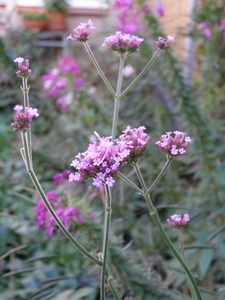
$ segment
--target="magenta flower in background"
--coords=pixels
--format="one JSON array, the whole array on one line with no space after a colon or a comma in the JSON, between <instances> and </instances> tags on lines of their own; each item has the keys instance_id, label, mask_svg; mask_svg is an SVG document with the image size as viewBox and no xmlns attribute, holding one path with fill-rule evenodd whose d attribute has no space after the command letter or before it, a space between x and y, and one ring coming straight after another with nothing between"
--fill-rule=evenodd
<instances>
[{"instance_id":1,"label":"magenta flower in background","mask_svg":"<svg viewBox=\"0 0 225 300\"><path fill-rule=\"evenodd\" d=\"M178 228L181 227L188 225L187 224L190 220L189 214L187 213L183 214L185 215L177 215L177 214L170 216L167 220L167 221L171 226L178 227Z\"/></svg>"},{"instance_id":2,"label":"magenta flower in background","mask_svg":"<svg viewBox=\"0 0 225 300\"><path fill-rule=\"evenodd\" d=\"M72 36L72 34L66 39L70 39L70 40L83 42L87 41L88 37L92 31L94 29L95 29L93 22L90 20L89 19L87 23L81 23L78 27L73 30L75 32Z\"/></svg>"},{"instance_id":3,"label":"magenta flower in background","mask_svg":"<svg viewBox=\"0 0 225 300\"><path fill-rule=\"evenodd\" d=\"M43 75L40 79L44 82L44 86L47 91L49 96L56 99L56 103L60 108L63 113L67 112L70 104L73 102L74 96L74 91L79 91L82 87L84 80L83 78L79 76L80 68L78 64L77 60L70 56L66 56L64 57L60 56L57 58L57 62L54 68L48 71L48 73Z\"/></svg>"},{"instance_id":4,"label":"magenta flower in background","mask_svg":"<svg viewBox=\"0 0 225 300\"><path fill-rule=\"evenodd\" d=\"M78 73L80 68L79 67L77 60L73 58L74 57L67 55L69 56L62 57L64 56L59 56L57 59L57 66L56 64L57 69L61 70L64 75L69 75L67 74L76 75Z\"/></svg>"},{"instance_id":5,"label":"magenta flower in background","mask_svg":"<svg viewBox=\"0 0 225 300\"><path fill-rule=\"evenodd\" d=\"M161 3L157 6L156 11L158 17L163 17L165 13L165 8L163 3Z\"/></svg>"},{"instance_id":6,"label":"magenta flower in background","mask_svg":"<svg viewBox=\"0 0 225 300\"><path fill-rule=\"evenodd\" d=\"M139 47L141 43L144 39L138 37L133 35L128 34L124 34L119 31L117 31L115 35L112 35L106 38L103 44L103 46L114 51L116 51L121 54L125 56L129 55L131 53L139 50Z\"/></svg>"},{"instance_id":7,"label":"magenta flower in background","mask_svg":"<svg viewBox=\"0 0 225 300\"><path fill-rule=\"evenodd\" d=\"M208 27L206 22L202 22L198 24L197 28L204 34L206 38L210 38L212 36L212 32L210 28Z\"/></svg>"},{"instance_id":8,"label":"magenta flower in background","mask_svg":"<svg viewBox=\"0 0 225 300\"><path fill-rule=\"evenodd\" d=\"M145 29L144 24L142 19L142 15L144 14L148 14L149 12L149 8L147 4L143 1L142 5L137 5L136 1L134 0L116 0L114 4L113 8L118 11L119 11L118 18L118 22L116 23L116 27L121 31L124 33L135 34L139 31L141 31Z\"/></svg>"},{"instance_id":9,"label":"magenta flower in background","mask_svg":"<svg viewBox=\"0 0 225 300\"><path fill-rule=\"evenodd\" d=\"M64 207L62 203L60 198L56 195L54 191L49 191L46 195L53 208L55 209L56 214L67 229L70 230L73 223L74 222L80 224L84 223L86 221L85 220L79 209L77 207L71 206ZM42 199L40 199L38 203L35 207L34 209L36 213L36 216L38 227L42 227L46 228L46 234L49 236L53 236L53 235L57 228L57 226L54 220L47 209Z\"/></svg>"},{"instance_id":10,"label":"magenta flower in background","mask_svg":"<svg viewBox=\"0 0 225 300\"><path fill-rule=\"evenodd\" d=\"M16 105L14 108L15 112L16 112L13 119L14 122L10 124L12 125L13 131L20 131L24 133L30 128L30 125L33 119L33 117L38 117L39 115L38 111L36 108L26 107L25 109L25 113L23 110L23 106L21 105Z\"/></svg>"},{"instance_id":11,"label":"magenta flower in background","mask_svg":"<svg viewBox=\"0 0 225 300\"><path fill-rule=\"evenodd\" d=\"M53 176L53 180L55 185L60 185L60 184L68 181L70 173L71 173L70 170L66 170L62 173L57 173L57 174Z\"/></svg>"},{"instance_id":12,"label":"magenta flower in background","mask_svg":"<svg viewBox=\"0 0 225 300\"><path fill-rule=\"evenodd\" d=\"M191 138L189 137L185 137L186 134L182 132L176 131L172 132L167 132L163 135L161 136L160 140L156 142L156 144L162 151L166 152L169 158L171 158L182 155L182 154L186 153L186 149L188 145L191 141Z\"/></svg>"},{"instance_id":13,"label":"magenta flower in background","mask_svg":"<svg viewBox=\"0 0 225 300\"><path fill-rule=\"evenodd\" d=\"M129 0L116 0L113 7L116 9L119 9L124 8L128 9L128 10L132 8L133 4L133 1Z\"/></svg>"}]
</instances>

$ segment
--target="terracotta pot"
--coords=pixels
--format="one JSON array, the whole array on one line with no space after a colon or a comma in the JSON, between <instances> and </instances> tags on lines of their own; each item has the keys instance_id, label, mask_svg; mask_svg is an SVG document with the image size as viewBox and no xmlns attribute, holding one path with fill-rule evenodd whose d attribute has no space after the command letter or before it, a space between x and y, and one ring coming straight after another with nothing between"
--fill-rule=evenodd
<instances>
[{"instance_id":1,"label":"terracotta pot","mask_svg":"<svg viewBox=\"0 0 225 300\"><path fill-rule=\"evenodd\" d=\"M46 21L40 20L23 20L24 27L28 29L34 29L43 30L47 29L48 23L47 19Z\"/></svg>"},{"instance_id":2,"label":"terracotta pot","mask_svg":"<svg viewBox=\"0 0 225 300\"><path fill-rule=\"evenodd\" d=\"M66 14L63 12L62 11L54 12L47 11L48 25L48 29L51 30L66 30L67 28L66 18Z\"/></svg>"}]
</instances>

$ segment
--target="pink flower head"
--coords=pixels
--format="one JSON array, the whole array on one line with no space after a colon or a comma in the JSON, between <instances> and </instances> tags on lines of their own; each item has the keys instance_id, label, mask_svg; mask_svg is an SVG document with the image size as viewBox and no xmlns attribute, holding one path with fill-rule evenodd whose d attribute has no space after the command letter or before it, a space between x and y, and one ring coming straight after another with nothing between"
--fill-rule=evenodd
<instances>
[{"instance_id":1,"label":"pink flower head","mask_svg":"<svg viewBox=\"0 0 225 300\"><path fill-rule=\"evenodd\" d=\"M116 51L126 57L127 56L131 53L139 50L139 47L141 43L144 39L138 37L127 33L124 34L119 31L117 31L115 35L112 35L106 38L103 44L103 46L114 51Z\"/></svg>"},{"instance_id":2,"label":"pink flower head","mask_svg":"<svg viewBox=\"0 0 225 300\"><path fill-rule=\"evenodd\" d=\"M114 174L118 172L120 164L124 162L126 157L129 153L125 147L119 151L118 146L113 144L109 137L99 137L97 142L89 144L87 151L78 154L72 162L71 165L76 169L76 173L71 173L69 177L69 181L82 181L92 177L93 181L93 185L97 187L101 186L102 182L106 184L110 187L114 184L115 180L113 178Z\"/></svg>"},{"instance_id":3,"label":"pink flower head","mask_svg":"<svg viewBox=\"0 0 225 300\"><path fill-rule=\"evenodd\" d=\"M34 116L37 117L39 116L38 110L35 108L27 107L25 108L25 112L23 112L23 106L21 105L16 105L14 108L15 112L16 112L13 119L14 122L10 124L12 125L13 131L20 131L24 133L30 128L30 125Z\"/></svg>"},{"instance_id":4,"label":"pink flower head","mask_svg":"<svg viewBox=\"0 0 225 300\"><path fill-rule=\"evenodd\" d=\"M18 71L15 72L18 77L28 78L31 73L31 69L29 69L29 60L25 60L25 64L23 64L24 60L24 58L20 57L17 58L13 61L18 63Z\"/></svg>"},{"instance_id":5,"label":"pink flower head","mask_svg":"<svg viewBox=\"0 0 225 300\"><path fill-rule=\"evenodd\" d=\"M190 220L189 214L187 213L183 214L185 215L177 215L177 214L170 216L171 217L167 219L167 222L172 226L177 227L179 228L187 225L187 224Z\"/></svg>"},{"instance_id":6,"label":"pink flower head","mask_svg":"<svg viewBox=\"0 0 225 300\"><path fill-rule=\"evenodd\" d=\"M123 132L123 134L119 136L118 140L116 140L117 144L119 145L124 143L126 145L128 152L129 150L129 154L126 158L126 162L131 163L137 161L139 157L143 155L147 147L150 136L148 135L144 132L145 128L144 126L139 126L141 127L137 128L132 129L129 125Z\"/></svg>"},{"instance_id":7,"label":"pink flower head","mask_svg":"<svg viewBox=\"0 0 225 300\"><path fill-rule=\"evenodd\" d=\"M162 151L166 152L169 158L173 158L177 156L179 156L185 153L186 152L187 144L191 142L191 138L189 137L185 137L185 133L177 131L173 131L175 132L167 132L166 134L162 135L160 140L156 142L156 144Z\"/></svg>"},{"instance_id":8,"label":"pink flower head","mask_svg":"<svg viewBox=\"0 0 225 300\"><path fill-rule=\"evenodd\" d=\"M173 38L170 34L169 36L168 34L167 39L166 41L164 38L160 37L158 37L158 41L155 42L157 43L155 43L158 48L163 49L167 48L168 47L168 43L173 40L174 40L174 36Z\"/></svg>"},{"instance_id":9,"label":"pink flower head","mask_svg":"<svg viewBox=\"0 0 225 300\"><path fill-rule=\"evenodd\" d=\"M164 4L161 3L157 6L156 11L158 17L163 17L165 12L165 9Z\"/></svg>"},{"instance_id":10,"label":"pink flower head","mask_svg":"<svg viewBox=\"0 0 225 300\"><path fill-rule=\"evenodd\" d=\"M78 27L73 30L75 33L72 37L72 33L67 39L69 39L74 41L78 41L83 42L87 41L88 37L92 31L92 29L95 29L94 25L93 27L93 22L90 20L89 19L87 23L81 23Z\"/></svg>"},{"instance_id":11,"label":"pink flower head","mask_svg":"<svg viewBox=\"0 0 225 300\"><path fill-rule=\"evenodd\" d=\"M72 162L71 165L76 169L75 173L71 173L69 177L69 181L83 181L89 178L93 178L93 185L99 188L104 184L109 185L107 186L112 187L115 182L114 175L117 174L121 165L127 163L127 162L132 163L140 157L144 152L147 146L148 141L150 137L144 132L145 127L142 126L136 129L131 129L129 126L118 139L116 139L113 143L109 137L99 137L97 142L89 144L87 151L78 154Z\"/></svg>"}]
</instances>

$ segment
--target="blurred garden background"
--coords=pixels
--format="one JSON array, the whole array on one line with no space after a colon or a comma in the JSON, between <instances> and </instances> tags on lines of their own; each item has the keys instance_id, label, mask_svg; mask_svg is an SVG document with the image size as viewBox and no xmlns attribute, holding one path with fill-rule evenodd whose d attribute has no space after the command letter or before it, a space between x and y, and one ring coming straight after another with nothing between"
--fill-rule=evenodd
<instances>
[{"instance_id":1,"label":"blurred garden background","mask_svg":"<svg viewBox=\"0 0 225 300\"><path fill-rule=\"evenodd\" d=\"M79 183L69 183L67 179L71 161L79 152L83 152L94 138L94 130L101 136L110 135L112 122L113 100L91 62L81 43L68 42L66 38L79 23L92 19L96 28L89 38L89 43L108 79L115 88L118 72L118 55L103 48L104 38L120 30L145 38L139 52L126 59L123 88L129 84L142 69L156 50L155 42L159 36L173 35L175 39L168 49L162 51L153 66L134 89L122 100L118 131L119 135L128 125L132 127L144 126L151 138L148 148L140 163L146 182L150 185L158 175L166 160L165 155L158 150L155 143L164 132L176 130L185 131L193 140L185 156L177 158L152 193L153 201L159 211L159 216L175 246L180 249L176 231L167 224L166 219L173 214L190 213L191 221L182 231L188 264L196 278L204 300L225 300L225 204L225 123L224 119L225 71L225 0L154 0L75 1L51 0L52 7L65 8L66 19L61 28L52 29L48 22L48 1L0 1L0 227L0 299L12 300L33 299L75 300L80 299L99 300L100 269L80 254L58 230L49 232L46 228L38 226L36 215L39 198L30 180L20 154L21 142L20 135L12 130L13 107L22 102L21 81L15 74L16 68L15 58L22 57L29 60L32 73L29 78L31 107L38 107L40 117L32 123L33 137L33 152L34 168L45 191L62 202L64 206L75 206L79 212L75 221L71 223L71 232L94 256L101 251L103 218L103 197L101 191L93 186L90 181ZM124 300L161 300L191 299L183 270L162 241L150 217L144 200L117 177L113 191L112 222L109 256L109 263ZM47 23L40 29L24 22L30 13L35 20L44 19ZM131 179L136 180L131 168L127 166L124 170ZM108 292L107 299L113 299Z\"/></svg>"}]
</instances>

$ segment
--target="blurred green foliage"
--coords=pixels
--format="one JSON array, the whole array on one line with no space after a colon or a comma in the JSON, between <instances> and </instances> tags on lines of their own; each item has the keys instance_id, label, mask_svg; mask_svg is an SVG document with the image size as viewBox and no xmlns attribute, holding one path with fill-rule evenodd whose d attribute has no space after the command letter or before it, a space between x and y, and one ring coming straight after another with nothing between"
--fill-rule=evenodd
<instances>
[{"instance_id":1,"label":"blurred green foliage","mask_svg":"<svg viewBox=\"0 0 225 300\"><path fill-rule=\"evenodd\" d=\"M62 114L53 100L48 97L38 78L46 71L46 64L49 58L44 56L43 51L35 46L35 35L13 33L7 37L0 40L1 45L0 65L4 71L0 77L1 100L0 123L1 136L0 159L0 253L1 291L5 299L78 299L99 300L99 269L78 253L60 233L50 239L37 227L33 208L38 199L27 175L19 151L21 146L19 135L11 132L12 106L21 101L20 82L14 74L16 68L13 60L19 56L28 58L32 69L30 98L32 104L40 110L40 117L33 122L34 166L45 190L55 189L52 180L53 175L68 168L71 161L77 153L86 149L95 130L102 136L110 134L113 105L113 101L83 52L78 50L78 60L86 76L84 85L67 113ZM223 101L224 55L225 40L220 37L216 29L223 19L224 1L206 1L205 5L193 15L196 25L196 29L191 33L197 45L196 62L199 66L192 86L187 85L182 75L182 66L169 48L163 52L148 73L141 81L121 102L120 116L118 134L128 125L132 127L145 126L151 138L147 153L140 161L141 170L148 185L155 179L165 162L165 155L159 152L154 144L165 131L179 130L187 132L193 141L186 155L175 160L166 174L152 193L152 198L158 210L162 222L167 226L165 220L170 214L189 212L191 216L191 222L183 231L184 240L188 263L202 289L204 300L212 300L223 299L225 278L223 267L225 258L224 217L224 137ZM150 218L144 200L117 178L117 184L113 192L113 212L109 263L124 299L150 300L163 299L189 299L188 287L183 272L161 239ZM88 221L73 232L81 243L95 254L101 251L103 215L102 196L92 187L90 181L69 187L74 198L89 206L96 214L96 219ZM150 12L145 21L149 24L149 32L140 52L128 58L126 64L131 64L135 70L135 74L124 78L124 87L140 71L155 49L154 40L163 35L158 22ZM118 59L115 53L109 54L95 46L93 50L108 78L115 87L118 63ZM197 28L197 24L207 21L214 30L210 40L206 39ZM138 184L132 169L127 166L121 171ZM175 229L167 229L175 245L179 247ZM88 86L94 86L96 90L95 94L88 93ZM50 60L47 66L51 68L55 60ZM59 187L63 191L67 189L67 185Z\"/></svg>"}]
</instances>

